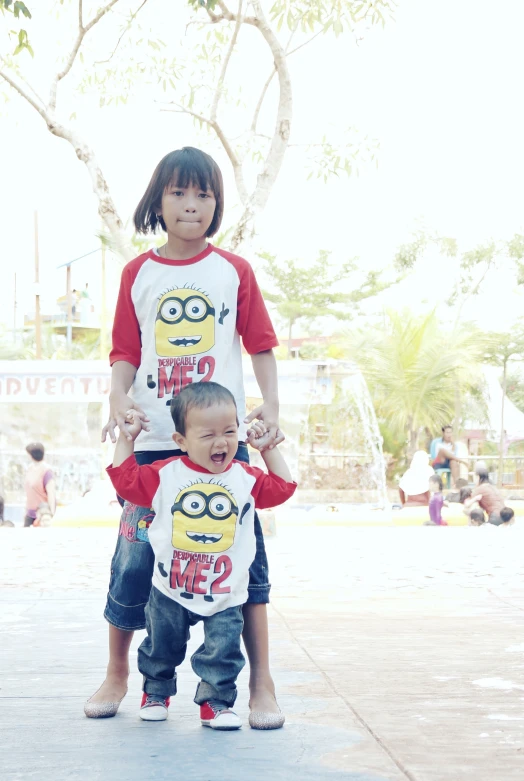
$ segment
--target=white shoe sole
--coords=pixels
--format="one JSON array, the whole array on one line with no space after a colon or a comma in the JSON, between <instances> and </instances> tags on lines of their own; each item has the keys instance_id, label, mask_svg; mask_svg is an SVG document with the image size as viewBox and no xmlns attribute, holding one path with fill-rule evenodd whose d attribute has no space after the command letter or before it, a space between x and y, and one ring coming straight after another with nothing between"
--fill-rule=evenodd
<instances>
[{"instance_id":1,"label":"white shoe sole","mask_svg":"<svg viewBox=\"0 0 524 781\"><path fill-rule=\"evenodd\" d=\"M208 727L215 730L222 731L236 730L242 727L240 720L236 717L235 719L222 717L218 721L214 720L201 720L202 726Z\"/></svg>"},{"instance_id":2,"label":"white shoe sole","mask_svg":"<svg viewBox=\"0 0 524 781\"><path fill-rule=\"evenodd\" d=\"M168 716L168 710L160 706L150 706L152 707L141 709L139 715L142 721L163 721L167 720Z\"/></svg>"}]
</instances>

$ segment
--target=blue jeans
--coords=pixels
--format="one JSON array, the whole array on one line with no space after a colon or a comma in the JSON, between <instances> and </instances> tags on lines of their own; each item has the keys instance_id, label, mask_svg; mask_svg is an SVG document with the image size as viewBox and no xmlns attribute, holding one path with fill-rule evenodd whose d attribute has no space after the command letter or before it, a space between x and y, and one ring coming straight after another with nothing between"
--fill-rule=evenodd
<instances>
[{"instance_id":1,"label":"blue jeans","mask_svg":"<svg viewBox=\"0 0 524 781\"><path fill-rule=\"evenodd\" d=\"M205 640L191 658L192 669L200 679L194 700L198 705L212 698L218 699L232 707L237 697L236 679L246 663L239 644L243 625L242 606L233 607L206 617L195 614L165 595L153 586L145 612L147 635L138 650L138 667L143 676L143 692L168 697L177 693L177 677L176 668L184 661L191 626L203 620Z\"/></svg>"},{"instance_id":2,"label":"blue jeans","mask_svg":"<svg viewBox=\"0 0 524 781\"><path fill-rule=\"evenodd\" d=\"M125 502L122 514L116 548L111 565L111 574L104 616L108 622L117 628L129 631L140 630L146 627L145 610L151 588L154 563L154 555L148 540L147 529L154 517L154 513L150 509L141 507ZM260 520L255 513L254 525L256 541L256 556L249 570L248 603L269 603L270 585L268 581L268 564ZM177 455L182 455L182 450L170 451L143 451L135 454L139 464L149 463ZM235 459L249 464L248 448L244 443L239 443Z\"/></svg>"}]
</instances>

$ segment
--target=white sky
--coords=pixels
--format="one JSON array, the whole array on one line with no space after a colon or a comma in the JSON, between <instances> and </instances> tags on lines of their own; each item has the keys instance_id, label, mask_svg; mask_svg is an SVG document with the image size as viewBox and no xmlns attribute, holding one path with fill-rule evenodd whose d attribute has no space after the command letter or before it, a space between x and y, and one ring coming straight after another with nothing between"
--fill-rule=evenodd
<instances>
[{"instance_id":1,"label":"white sky","mask_svg":"<svg viewBox=\"0 0 524 781\"><path fill-rule=\"evenodd\" d=\"M365 267L385 267L400 244L407 241L417 218L440 233L456 237L464 250L491 237L508 238L524 227L524 115L522 103L524 4L519 0L499 0L496 6L486 0L399 0L396 22L368 32L357 47L352 36L322 37L290 58L295 100L294 140L302 142L338 132L337 128L352 125L380 140L379 168L364 168L360 176L324 184L316 180L305 183L303 159L297 150L290 151L259 228L259 244L282 257L313 257L318 249L330 249L339 260L359 254ZM45 289L44 309L50 310L54 298L65 291L65 271L55 272L56 266L96 247L97 207L86 171L67 143L51 136L38 115L15 97L0 112L0 234L2 238L0 320L12 325L13 278L17 272L20 309L31 307L33 257L32 212L39 208L41 271ZM100 111L93 100L80 97L77 126L96 151L124 220L129 219L159 158L169 150L187 144L203 145L190 123L177 115L161 112L143 89L128 106ZM388 304L426 308L449 294L453 271L429 256L420 272L400 290L383 297ZM490 298L474 302L475 313L487 328L505 327L521 310L522 293L514 293L503 275L494 279ZM88 281L94 294L99 286L100 270L96 256L74 267L73 284L81 288ZM240 85L246 72L246 58L256 41L250 37L232 62L232 74ZM251 72L263 83L271 63L262 47ZM237 201L225 155L215 154L227 177L226 207ZM176 16L169 20L176 34L182 20ZM110 280L111 291L116 292L117 273ZM52 30L55 22L51 17L43 34Z\"/></svg>"}]
</instances>

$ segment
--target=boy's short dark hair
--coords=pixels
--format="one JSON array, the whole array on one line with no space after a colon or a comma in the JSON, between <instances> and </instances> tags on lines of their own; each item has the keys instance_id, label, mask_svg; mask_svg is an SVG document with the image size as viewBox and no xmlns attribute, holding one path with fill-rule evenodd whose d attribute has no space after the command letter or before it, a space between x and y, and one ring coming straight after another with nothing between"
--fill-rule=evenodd
<instances>
[{"instance_id":1,"label":"boy's short dark hair","mask_svg":"<svg viewBox=\"0 0 524 781\"><path fill-rule=\"evenodd\" d=\"M471 521L475 521L479 523L484 523L486 519L484 511L480 509L473 509L470 514Z\"/></svg>"},{"instance_id":2,"label":"boy's short dark hair","mask_svg":"<svg viewBox=\"0 0 524 781\"><path fill-rule=\"evenodd\" d=\"M453 426L449 424L445 425L443 425L441 430L443 434L446 430L451 429L452 431L453 427Z\"/></svg>"},{"instance_id":3,"label":"boy's short dark hair","mask_svg":"<svg viewBox=\"0 0 524 781\"><path fill-rule=\"evenodd\" d=\"M500 512L500 516L504 524L510 521L511 521L515 514L513 509L509 507L503 507L501 511Z\"/></svg>"},{"instance_id":4,"label":"boy's short dark hair","mask_svg":"<svg viewBox=\"0 0 524 781\"><path fill-rule=\"evenodd\" d=\"M443 489L443 483L441 477L437 474L435 474L430 476L429 481L438 484L439 490L441 493Z\"/></svg>"},{"instance_id":5,"label":"boy's short dark hair","mask_svg":"<svg viewBox=\"0 0 524 781\"><path fill-rule=\"evenodd\" d=\"M177 432L183 436L186 434L186 426L187 414L191 408L197 408L201 409L209 407L216 404L228 404L232 403L236 408L235 398L231 392L223 386L214 382L198 382L189 384L177 395L171 400L171 415Z\"/></svg>"},{"instance_id":6,"label":"boy's short dark hair","mask_svg":"<svg viewBox=\"0 0 524 781\"><path fill-rule=\"evenodd\" d=\"M43 460L45 450L43 444L38 442L34 442L26 445L26 452L30 454L34 460L38 462Z\"/></svg>"},{"instance_id":7,"label":"boy's short dark hair","mask_svg":"<svg viewBox=\"0 0 524 781\"><path fill-rule=\"evenodd\" d=\"M219 167L210 155L193 147L184 147L167 154L156 167L148 186L138 205L134 214L134 224L137 232L145 234L150 231L154 232L159 224L165 232L166 226L163 217L157 213L161 208L162 196L167 188L172 182L183 189L191 185L198 186L202 191L212 190L216 203L213 219L205 237L210 237L216 234L221 225L224 209L224 191L222 175Z\"/></svg>"}]
</instances>

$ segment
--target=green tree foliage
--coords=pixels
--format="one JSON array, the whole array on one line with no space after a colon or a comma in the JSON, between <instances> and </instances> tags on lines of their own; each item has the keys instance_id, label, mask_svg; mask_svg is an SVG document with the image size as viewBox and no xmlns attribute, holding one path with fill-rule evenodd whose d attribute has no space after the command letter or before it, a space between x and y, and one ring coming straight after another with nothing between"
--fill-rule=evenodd
<instances>
[{"instance_id":1,"label":"green tree foliage","mask_svg":"<svg viewBox=\"0 0 524 781\"><path fill-rule=\"evenodd\" d=\"M417 448L419 435L424 431L434 432L453 418L457 378L463 386L473 374L484 345L478 334L470 327L447 332L442 327L435 312L419 318L408 312L387 311L382 326L352 333L348 336L347 345L348 355L359 365L368 383L379 420L386 424L391 438L403 439L407 443L408 459Z\"/></svg>"},{"instance_id":2,"label":"green tree foliage","mask_svg":"<svg viewBox=\"0 0 524 781\"><path fill-rule=\"evenodd\" d=\"M502 369L502 397L500 415L500 429L498 482L502 485L503 463L505 440L505 431L504 416L508 382L508 367L511 362L524 360L524 322L520 321L508 332L495 332L488 334L488 341L483 360Z\"/></svg>"},{"instance_id":3,"label":"green tree foliage","mask_svg":"<svg viewBox=\"0 0 524 781\"><path fill-rule=\"evenodd\" d=\"M0 11L4 16L11 15L13 19L18 20L27 19L31 19L31 13L25 3L18 0L0 0ZM8 34L11 39L15 38L15 47L13 51L14 56L25 50L33 57L34 53L29 41L28 33L24 28L17 31L9 30Z\"/></svg>"},{"instance_id":4,"label":"green tree foliage","mask_svg":"<svg viewBox=\"0 0 524 781\"><path fill-rule=\"evenodd\" d=\"M265 262L263 271L270 283L270 288L262 289L266 299L275 304L279 315L286 324L288 336L288 358L291 354L291 341L295 324L300 320L306 319L310 324L321 317L333 317L339 320L351 320L358 312L358 306L361 301L377 294L392 284L382 280L378 272L370 271L362 279L355 261L351 260L337 266L331 262L329 252L321 251L315 261L308 267L299 264L297 260L282 261L270 253L261 253L260 256ZM352 285L352 280L357 280L356 284Z\"/></svg>"}]
</instances>

